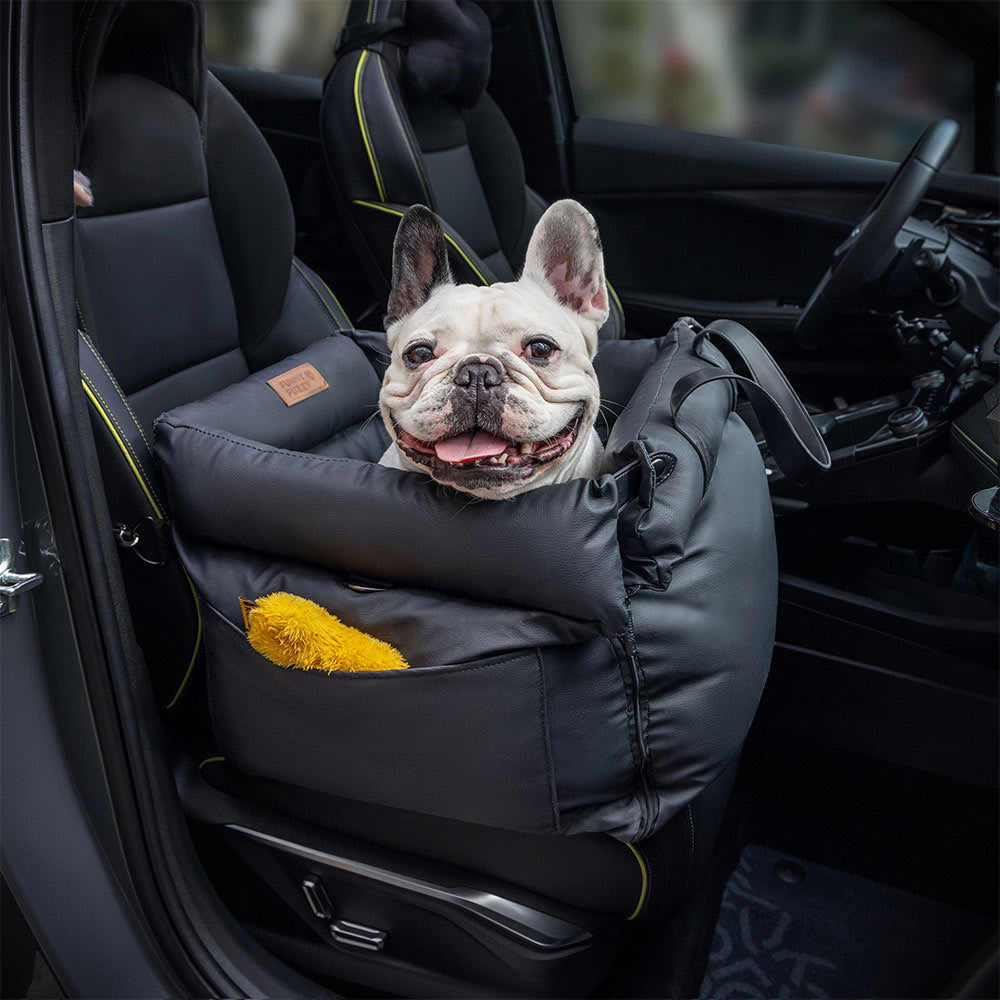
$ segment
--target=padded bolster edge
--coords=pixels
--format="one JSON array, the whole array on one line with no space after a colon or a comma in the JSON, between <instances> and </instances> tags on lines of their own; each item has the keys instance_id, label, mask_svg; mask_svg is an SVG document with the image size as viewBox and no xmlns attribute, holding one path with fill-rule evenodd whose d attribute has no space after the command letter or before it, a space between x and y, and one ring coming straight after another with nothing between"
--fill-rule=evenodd
<instances>
[{"instance_id":1,"label":"padded bolster edge","mask_svg":"<svg viewBox=\"0 0 1000 1000\"><path fill-rule=\"evenodd\" d=\"M336 333L311 345L306 349L205 398L176 408L156 420L157 434L162 422L222 432L275 448L306 451L335 434L377 413L380 380L360 347L350 337ZM313 365L329 387L288 406L268 381L305 364Z\"/></svg>"},{"instance_id":2,"label":"padded bolster edge","mask_svg":"<svg viewBox=\"0 0 1000 1000\"><path fill-rule=\"evenodd\" d=\"M521 607L532 607L598 623L605 634L620 634L625 628L622 564L616 537L618 496L614 477L567 482L496 503L472 503L417 473L407 473L363 461L282 450L224 432L179 422L189 406L159 418L155 445L178 529L194 538L254 549L395 583L412 584Z\"/></svg>"},{"instance_id":3,"label":"padded bolster edge","mask_svg":"<svg viewBox=\"0 0 1000 1000\"><path fill-rule=\"evenodd\" d=\"M674 384L691 371L704 366L704 362L693 350L695 331L682 319L675 324L667 335L654 341L656 354L609 435L604 466L617 468L634 455L633 442L641 442L648 456L669 451L682 463L689 449L696 454L703 471L703 490L707 485L721 442L722 434L733 403L732 389L724 382L706 385L686 401L680 423L676 425L671 414L670 399ZM613 342L601 348L602 361L609 367L622 353L622 347L630 342L620 344ZM720 367L727 367L720 356Z\"/></svg>"}]
</instances>

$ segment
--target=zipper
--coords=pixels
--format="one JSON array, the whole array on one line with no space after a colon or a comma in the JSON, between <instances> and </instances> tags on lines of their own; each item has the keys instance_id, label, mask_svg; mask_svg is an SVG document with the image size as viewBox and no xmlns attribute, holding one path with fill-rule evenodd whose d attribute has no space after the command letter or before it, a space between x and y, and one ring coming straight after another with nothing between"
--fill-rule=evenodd
<instances>
[{"instance_id":1,"label":"zipper","mask_svg":"<svg viewBox=\"0 0 1000 1000\"><path fill-rule=\"evenodd\" d=\"M640 751L640 767L639 772L640 786L643 796L644 818L636 840L640 841L649 835L653 824L655 799L651 783L651 754L642 723L643 708L640 690L641 684L638 650L630 607L626 604L627 627L622 643L631 674L631 695L636 742Z\"/></svg>"}]
</instances>

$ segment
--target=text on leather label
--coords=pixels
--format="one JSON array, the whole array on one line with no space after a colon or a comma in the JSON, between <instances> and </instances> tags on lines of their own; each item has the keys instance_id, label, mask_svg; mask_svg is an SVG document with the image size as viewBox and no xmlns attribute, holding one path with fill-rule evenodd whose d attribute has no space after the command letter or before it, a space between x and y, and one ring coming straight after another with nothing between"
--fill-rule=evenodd
<instances>
[{"instance_id":1,"label":"text on leather label","mask_svg":"<svg viewBox=\"0 0 1000 1000\"><path fill-rule=\"evenodd\" d=\"M291 406L304 400L328 388L328 384L324 378L311 363L303 363L288 371L267 380L267 384L273 389L287 406Z\"/></svg>"}]
</instances>

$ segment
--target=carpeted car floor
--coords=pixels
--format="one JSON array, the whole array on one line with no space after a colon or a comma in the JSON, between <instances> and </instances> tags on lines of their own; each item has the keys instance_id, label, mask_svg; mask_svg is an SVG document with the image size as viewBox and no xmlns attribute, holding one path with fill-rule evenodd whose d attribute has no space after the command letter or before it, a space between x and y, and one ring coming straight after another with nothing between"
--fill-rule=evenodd
<instances>
[{"instance_id":1,"label":"carpeted car floor","mask_svg":"<svg viewBox=\"0 0 1000 1000\"><path fill-rule=\"evenodd\" d=\"M838 997L918 998L938 996L957 968L976 952L993 930L989 918L838 870L793 858L751 843L745 847L724 892L706 974L700 993L702 1000L731 1000L735 998Z\"/></svg>"}]
</instances>

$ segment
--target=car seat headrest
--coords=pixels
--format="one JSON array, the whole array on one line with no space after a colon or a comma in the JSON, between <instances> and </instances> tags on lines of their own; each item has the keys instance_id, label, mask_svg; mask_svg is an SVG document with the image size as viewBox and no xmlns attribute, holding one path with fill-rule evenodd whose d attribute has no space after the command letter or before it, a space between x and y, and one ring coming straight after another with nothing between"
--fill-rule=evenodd
<instances>
[{"instance_id":1,"label":"car seat headrest","mask_svg":"<svg viewBox=\"0 0 1000 1000\"><path fill-rule=\"evenodd\" d=\"M492 30L489 18L479 6L469 0L424 0L407 6L405 16L410 41L404 55L401 79L406 96L413 101L446 96L459 106L470 107L476 104L485 90L490 74L492 46Z\"/></svg>"},{"instance_id":2,"label":"car seat headrest","mask_svg":"<svg viewBox=\"0 0 1000 1000\"><path fill-rule=\"evenodd\" d=\"M202 0L117 0L113 2L89 1L77 5L73 30L73 94L78 138L84 134L89 115L94 84L99 73L123 73L144 77L176 93L192 106L200 119L204 117L207 75L204 56Z\"/></svg>"}]
</instances>

